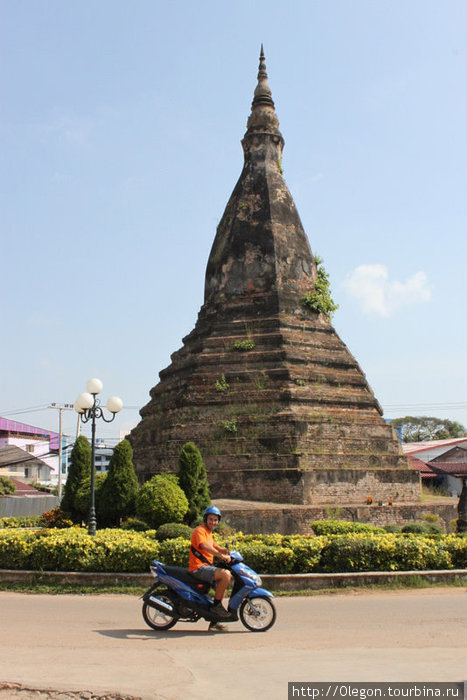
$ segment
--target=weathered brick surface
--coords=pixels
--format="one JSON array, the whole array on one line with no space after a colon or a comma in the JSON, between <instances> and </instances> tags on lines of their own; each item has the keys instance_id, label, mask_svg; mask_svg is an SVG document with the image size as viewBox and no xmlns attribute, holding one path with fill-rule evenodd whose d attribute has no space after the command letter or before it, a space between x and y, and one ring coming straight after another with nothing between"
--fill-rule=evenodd
<instances>
[{"instance_id":1,"label":"weathered brick surface","mask_svg":"<svg viewBox=\"0 0 467 700\"><path fill-rule=\"evenodd\" d=\"M411 500L418 485L414 477L359 365L335 331L328 317L305 309L302 303L304 293L315 288L317 266L290 193L282 177L280 163L283 141L265 73L262 67L244 140L245 165L220 222L207 265L204 303L193 331L183 339L183 347L171 356L171 365L160 372L160 383L150 391L151 400L141 411L142 421L131 433L136 471L141 481L160 471L176 471L179 450L186 441L194 441L203 453L214 497L230 490L230 496L284 500L284 493L292 503L339 500L363 499L370 488L384 496L396 489L401 499ZM383 484L381 476L369 476L371 470L391 474L392 484ZM300 474L297 484L291 472ZM323 478L327 469L333 477Z\"/></svg>"},{"instance_id":2,"label":"weathered brick surface","mask_svg":"<svg viewBox=\"0 0 467 700\"><path fill-rule=\"evenodd\" d=\"M215 502L221 509L225 520L237 529L245 533L312 534L311 523L316 520L331 518L366 523L381 526L392 524L402 525L419 520L426 514L436 514L447 527L457 516L456 502L448 503L410 503L389 505L385 501L383 505L348 504L339 507L303 505L281 505L245 503L219 499Z\"/></svg>"}]
</instances>

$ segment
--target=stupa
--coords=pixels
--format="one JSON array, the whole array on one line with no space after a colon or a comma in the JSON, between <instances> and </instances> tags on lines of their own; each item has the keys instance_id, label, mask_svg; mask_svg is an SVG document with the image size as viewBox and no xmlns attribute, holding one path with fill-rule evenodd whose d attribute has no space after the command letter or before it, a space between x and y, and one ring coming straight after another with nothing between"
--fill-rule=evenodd
<instances>
[{"instance_id":1,"label":"stupa","mask_svg":"<svg viewBox=\"0 0 467 700\"><path fill-rule=\"evenodd\" d=\"M140 411L141 421L131 433L135 467L141 482L163 471L177 472L180 447L191 440L202 450L213 497L233 498L296 504L330 504L363 503L367 498L407 502L419 499L419 474L411 470L391 427L382 419L382 410L358 364L332 326L322 291L320 264L313 255L291 195L282 176L281 159L284 144L268 80L262 47L257 84L243 142L244 167L219 224L206 268L204 302L193 331L183 339L183 347L171 356L171 365L160 372L160 382L150 391L151 401ZM315 302L306 305L307 295Z\"/></svg>"}]
</instances>

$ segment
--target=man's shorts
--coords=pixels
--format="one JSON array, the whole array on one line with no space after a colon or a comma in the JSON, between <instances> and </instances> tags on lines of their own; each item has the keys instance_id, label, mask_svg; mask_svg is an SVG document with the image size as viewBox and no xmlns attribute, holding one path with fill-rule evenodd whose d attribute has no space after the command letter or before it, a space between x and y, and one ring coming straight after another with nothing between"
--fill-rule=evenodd
<instances>
[{"instance_id":1,"label":"man's shorts","mask_svg":"<svg viewBox=\"0 0 467 700\"><path fill-rule=\"evenodd\" d=\"M212 584L216 571L216 567L212 565L203 565L194 571L190 572L193 576L201 581Z\"/></svg>"}]
</instances>

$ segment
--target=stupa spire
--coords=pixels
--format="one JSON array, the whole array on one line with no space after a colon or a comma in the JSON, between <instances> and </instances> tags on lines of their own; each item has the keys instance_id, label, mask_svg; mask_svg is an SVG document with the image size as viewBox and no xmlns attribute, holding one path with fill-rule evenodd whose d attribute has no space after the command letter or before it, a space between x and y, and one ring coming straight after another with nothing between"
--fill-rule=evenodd
<instances>
[{"instance_id":1,"label":"stupa spire","mask_svg":"<svg viewBox=\"0 0 467 700\"><path fill-rule=\"evenodd\" d=\"M261 45L257 83L254 93L250 116L247 123L247 131L244 137L247 139L249 135L260 132L273 134L280 137L281 144L283 144L283 140L279 130L279 122L277 117L270 87L269 85L264 52L263 45Z\"/></svg>"},{"instance_id":2,"label":"stupa spire","mask_svg":"<svg viewBox=\"0 0 467 700\"><path fill-rule=\"evenodd\" d=\"M272 94L269 86L264 53L263 44L261 44L261 50L260 54L258 76L257 75L258 83L254 93L254 97L252 105L253 110L258 104L266 104L274 108L274 103L272 99Z\"/></svg>"}]
</instances>

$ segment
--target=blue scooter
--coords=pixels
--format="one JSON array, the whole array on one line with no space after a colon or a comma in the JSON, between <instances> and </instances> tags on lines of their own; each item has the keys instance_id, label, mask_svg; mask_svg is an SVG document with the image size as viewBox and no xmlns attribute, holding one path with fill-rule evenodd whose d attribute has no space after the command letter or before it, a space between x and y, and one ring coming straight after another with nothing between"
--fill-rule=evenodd
<instances>
[{"instance_id":1,"label":"blue scooter","mask_svg":"<svg viewBox=\"0 0 467 700\"><path fill-rule=\"evenodd\" d=\"M169 566L154 560L150 569L157 581L142 595L143 603L142 614L147 625L158 631L169 630L179 621L197 622L201 617L210 622L220 622L219 617L216 613L212 598L208 594L210 584L201 582L182 567ZM274 625L276 618L276 610L272 601L273 595L261 586L261 577L245 564L239 551L234 550L230 553L231 561L227 564L221 564L232 571L233 587L228 606L230 617L227 621L224 617L221 622L235 621L239 619L248 630L255 632L265 632Z\"/></svg>"}]
</instances>

